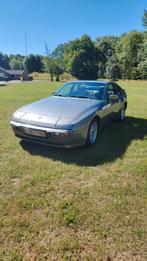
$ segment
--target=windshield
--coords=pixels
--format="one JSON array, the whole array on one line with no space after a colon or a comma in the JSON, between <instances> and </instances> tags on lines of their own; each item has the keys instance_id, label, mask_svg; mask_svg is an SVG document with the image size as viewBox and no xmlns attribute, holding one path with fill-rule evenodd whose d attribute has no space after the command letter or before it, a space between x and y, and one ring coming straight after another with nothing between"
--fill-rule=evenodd
<instances>
[{"instance_id":1,"label":"windshield","mask_svg":"<svg viewBox=\"0 0 147 261\"><path fill-rule=\"evenodd\" d=\"M56 96L67 97L82 98L102 100L104 99L104 88L105 84L97 82L69 82L71 83L67 83L56 92L55 93L54 95Z\"/></svg>"}]
</instances>

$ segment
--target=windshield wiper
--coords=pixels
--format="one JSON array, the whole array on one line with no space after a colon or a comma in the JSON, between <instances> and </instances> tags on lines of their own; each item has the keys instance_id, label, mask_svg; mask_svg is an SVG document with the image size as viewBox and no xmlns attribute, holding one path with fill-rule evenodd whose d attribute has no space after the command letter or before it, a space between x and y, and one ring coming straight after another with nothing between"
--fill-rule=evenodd
<instances>
[{"instance_id":1,"label":"windshield wiper","mask_svg":"<svg viewBox=\"0 0 147 261\"><path fill-rule=\"evenodd\" d=\"M82 96L77 96L73 95L69 96L65 95L67 96L59 94L55 94L54 96L65 97L69 97L70 99L70 97L74 98L78 98L91 99L90 97Z\"/></svg>"},{"instance_id":2,"label":"windshield wiper","mask_svg":"<svg viewBox=\"0 0 147 261\"><path fill-rule=\"evenodd\" d=\"M89 99L89 97L83 96L78 96L78 98L82 98Z\"/></svg>"},{"instance_id":3,"label":"windshield wiper","mask_svg":"<svg viewBox=\"0 0 147 261\"><path fill-rule=\"evenodd\" d=\"M83 96L68 96L71 97L78 98L82 98L89 99L89 97Z\"/></svg>"},{"instance_id":4,"label":"windshield wiper","mask_svg":"<svg viewBox=\"0 0 147 261\"><path fill-rule=\"evenodd\" d=\"M53 96L65 97L67 96L65 96L60 94L56 94Z\"/></svg>"}]
</instances>

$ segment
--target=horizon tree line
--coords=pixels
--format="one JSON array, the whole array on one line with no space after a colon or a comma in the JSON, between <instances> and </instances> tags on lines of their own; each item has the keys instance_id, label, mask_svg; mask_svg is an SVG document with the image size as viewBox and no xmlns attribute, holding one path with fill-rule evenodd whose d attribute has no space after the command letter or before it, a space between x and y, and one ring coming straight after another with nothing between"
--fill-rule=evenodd
<instances>
[{"instance_id":1,"label":"horizon tree line","mask_svg":"<svg viewBox=\"0 0 147 261\"><path fill-rule=\"evenodd\" d=\"M112 36L98 37L94 42L88 35L84 35L80 38L68 42L64 44L60 44L51 52L46 44L45 48L46 52L45 56L31 54L26 57L20 54L7 56L6 54L0 53L0 65L6 69L24 69L28 71L28 73L37 72L46 72L50 74L52 82L54 80L59 81L60 75L66 72L79 79L89 79L108 78L113 80L122 79L147 79L147 31L140 32L135 30L131 31L132 32L125 33L120 36ZM142 21L142 23L145 28L147 27L147 12L145 9Z\"/></svg>"}]
</instances>

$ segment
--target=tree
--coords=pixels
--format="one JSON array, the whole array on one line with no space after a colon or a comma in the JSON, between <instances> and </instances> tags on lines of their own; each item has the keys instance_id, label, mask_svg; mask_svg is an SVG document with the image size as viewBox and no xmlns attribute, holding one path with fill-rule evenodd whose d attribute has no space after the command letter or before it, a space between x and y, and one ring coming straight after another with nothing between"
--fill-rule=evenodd
<instances>
[{"instance_id":1,"label":"tree","mask_svg":"<svg viewBox=\"0 0 147 261\"><path fill-rule=\"evenodd\" d=\"M10 60L9 64L11 69L17 70L21 70L24 69L23 63L24 59L24 56L18 54L16 55L10 55Z\"/></svg>"},{"instance_id":2,"label":"tree","mask_svg":"<svg viewBox=\"0 0 147 261\"><path fill-rule=\"evenodd\" d=\"M53 72L56 77L56 81L59 81L59 76L64 72L64 68L60 60L58 59L54 59L53 64Z\"/></svg>"},{"instance_id":3,"label":"tree","mask_svg":"<svg viewBox=\"0 0 147 261\"><path fill-rule=\"evenodd\" d=\"M64 68L61 60L59 57L57 58L56 59L54 53L49 51L47 45L46 47L46 51L47 55L44 58L44 63L45 71L49 73L51 76L51 80L52 82L54 78L54 74L56 77L56 81L59 81L59 76L64 72Z\"/></svg>"},{"instance_id":4,"label":"tree","mask_svg":"<svg viewBox=\"0 0 147 261\"><path fill-rule=\"evenodd\" d=\"M66 47L65 48L64 56L64 60L66 67L67 72L71 73L74 76L79 79L86 79L88 80L93 79L97 79L98 73L98 63L101 59L100 53L98 49L94 44L88 35L84 35L81 39L73 40L75 41L70 41Z\"/></svg>"},{"instance_id":5,"label":"tree","mask_svg":"<svg viewBox=\"0 0 147 261\"><path fill-rule=\"evenodd\" d=\"M99 78L105 78L106 74L106 69L107 63L111 56L115 55L116 53L116 46L118 41L118 37L112 36L107 36L105 37L97 38L96 40L96 44L99 49L100 50L102 59L101 60L99 63L99 70L98 74Z\"/></svg>"},{"instance_id":6,"label":"tree","mask_svg":"<svg viewBox=\"0 0 147 261\"><path fill-rule=\"evenodd\" d=\"M21 64L20 63L16 58L13 58L11 59L9 64L11 69L16 70L18 70L23 69L23 65Z\"/></svg>"},{"instance_id":7,"label":"tree","mask_svg":"<svg viewBox=\"0 0 147 261\"><path fill-rule=\"evenodd\" d=\"M147 27L147 10L144 10L144 14L142 18L142 23L144 27Z\"/></svg>"},{"instance_id":8,"label":"tree","mask_svg":"<svg viewBox=\"0 0 147 261\"><path fill-rule=\"evenodd\" d=\"M41 72L42 70L43 65L42 62L41 56L37 55L30 54L30 55L25 58L24 62L24 66L26 70L30 73L35 72Z\"/></svg>"},{"instance_id":9,"label":"tree","mask_svg":"<svg viewBox=\"0 0 147 261\"><path fill-rule=\"evenodd\" d=\"M54 63L53 70L56 77L56 81L59 81L59 77L65 70L64 61L63 57L64 59L64 52L66 45L67 44L59 44L55 49L52 54L53 56Z\"/></svg>"},{"instance_id":10,"label":"tree","mask_svg":"<svg viewBox=\"0 0 147 261\"><path fill-rule=\"evenodd\" d=\"M53 53L53 57L58 59L63 60L65 47L67 46L66 42L65 44L60 44L54 49Z\"/></svg>"},{"instance_id":11,"label":"tree","mask_svg":"<svg viewBox=\"0 0 147 261\"><path fill-rule=\"evenodd\" d=\"M10 68L9 65L9 57L6 55L0 52L0 66L4 68L5 69L9 69Z\"/></svg>"},{"instance_id":12,"label":"tree","mask_svg":"<svg viewBox=\"0 0 147 261\"><path fill-rule=\"evenodd\" d=\"M147 33L145 30L142 34L142 37L143 41L140 49L139 50L138 54L138 58L139 64L138 65L139 79L147 79L147 58L146 60L147 54Z\"/></svg>"},{"instance_id":13,"label":"tree","mask_svg":"<svg viewBox=\"0 0 147 261\"><path fill-rule=\"evenodd\" d=\"M132 31L127 34L125 34L122 36L121 36L117 46L117 50L116 51L119 62L121 73L123 79L131 79L132 77L132 71L134 71L134 68L137 68L139 61L138 55L143 42L142 34L140 32L136 31Z\"/></svg>"},{"instance_id":14,"label":"tree","mask_svg":"<svg viewBox=\"0 0 147 261\"><path fill-rule=\"evenodd\" d=\"M54 75L54 60L53 53L49 51L48 47L49 46L45 45L46 55L43 60L45 71L51 75L51 81L53 81Z\"/></svg>"},{"instance_id":15,"label":"tree","mask_svg":"<svg viewBox=\"0 0 147 261\"><path fill-rule=\"evenodd\" d=\"M110 79L115 81L121 78L120 70L119 66L118 61L114 55L113 57L109 58L108 62L106 64L106 72L105 74L106 78Z\"/></svg>"},{"instance_id":16,"label":"tree","mask_svg":"<svg viewBox=\"0 0 147 261\"><path fill-rule=\"evenodd\" d=\"M147 60L143 60L145 61L140 62L138 66L139 74L139 78L145 80L147 80Z\"/></svg>"}]
</instances>

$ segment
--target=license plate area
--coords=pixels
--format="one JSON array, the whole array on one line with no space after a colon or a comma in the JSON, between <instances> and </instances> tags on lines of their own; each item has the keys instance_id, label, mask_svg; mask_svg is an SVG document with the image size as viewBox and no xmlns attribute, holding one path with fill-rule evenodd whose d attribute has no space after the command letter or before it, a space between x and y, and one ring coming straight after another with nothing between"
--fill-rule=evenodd
<instances>
[{"instance_id":1,"label":"license plate area","mask_svg":"<svg viewBox=\"0 0 147 261\"><path fill-rule=\"evenodd\" d=\"M44 131L36 130L28 128L23 128L24 135L25 134L32 136L46 138L47 137L47 133Z\"/></svg>"}]
</instances>

